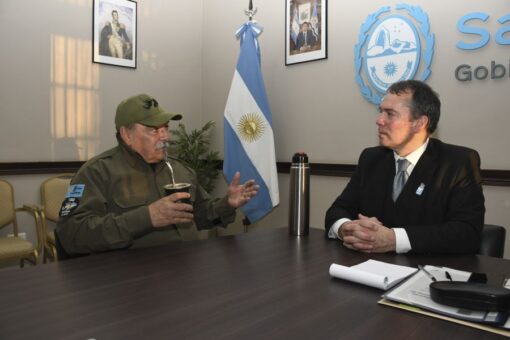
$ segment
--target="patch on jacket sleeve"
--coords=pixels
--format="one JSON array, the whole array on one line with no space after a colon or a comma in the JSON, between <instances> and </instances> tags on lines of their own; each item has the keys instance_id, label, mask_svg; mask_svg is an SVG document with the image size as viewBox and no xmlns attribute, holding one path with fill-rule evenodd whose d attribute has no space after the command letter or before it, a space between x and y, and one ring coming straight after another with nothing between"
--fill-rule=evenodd
<instances>
[{"instance_id":1,"label":"patch on jacket sleeve","mask_svg":"<svg viewBox=\"0 0 510 340\"><path fill-rule=\"evenodd\" d=\"M79 202L78 198L72 197L67 197L63 202L60 211L59 215L60 217L64 217L70 215L72 211L78 207L79 206Z\"/></svg>"},{"instance_id":2,"label":"patch on jacket sleeve","mask_svg":"<svg viewBox=\"0 0 510 340\"><path fill-rule=\"evenodd\" d=\"M68 198L78 198L82 197L84 192L85 186L85 184L75 184L70 186L65 197Z\"/></svg>"}]
</instances>

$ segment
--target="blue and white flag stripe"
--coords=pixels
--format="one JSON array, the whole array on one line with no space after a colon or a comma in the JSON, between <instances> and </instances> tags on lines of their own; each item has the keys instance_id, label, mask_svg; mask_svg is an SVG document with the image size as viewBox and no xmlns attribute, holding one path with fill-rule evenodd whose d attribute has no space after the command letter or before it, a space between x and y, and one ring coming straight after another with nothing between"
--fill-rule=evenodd
<instances>
[{"instance_id":1,"label":"blue and white flag stripe","mask_svg":"<svg viewBox=\"0 0 510 340\"><path fill-rule=\"evenodd\" d=\"M313 7L312 15L311 19L312 31L316 39L319 39L318 19L317 6L317 1L315 1Z\"/></svg>"},{"instance_id":2,"label":"blue and white flag stripe","mask_svg":"<svg viewBox=\"0 0 510 340\"><path fill-rule=\"evenodd\" d=\"M262 31L260 27L249 21L241 27L235 34L241 39L241 49L225 110L224 129L225 158L224 165L224 174L230 182L235 174L239 170L243 182L253 177L260 186L259 193L241 208L251 222L255 222L271 211L273 207L279 204L279 195L273 132L272 127L272 119L260 67L260 51L256 38ZM251 126L244 126L248 132L243 131L243 124L251 124Z\"/></svg>"},{"instance_id":3,"label":"blue and white flag stripe","mask_svg":"<svg viewBox=\"0 0 510 340\"><path fill-rule=\"evenodd\" d=\"M293 19L291 29L291 36L294 42L294 44L297 44L297 36L299 35L300 29L300 22L299 18L297 5L295 3L294 8Z\"/></svg>"},{"instance_id":4,"label":"blue and white flag stripe","mask_svg":"<svg viewBox=\"0 0 510 340\"><path fill-rule=\"evenodd\" d=\"M240 143L253 164L264 179L264 183L268 179L272 179L272 170L276 175L276 162L274 152L274 140L271 122L266 119L261 120L261 124L264 128L263 136L255 142L250 142L238 136L237 127L241 118L244 113L259 112L264 112L257 103L255 97L250 92L237 69L234 76L225 111L225 119L228 123L238 139L238 143ZM271 199L278 198L278 190L276 185L276 190L272 190ZM261 118L266 118L268 113L264 113L264 115L260 115Z\"/></svg>"}]
</instances>

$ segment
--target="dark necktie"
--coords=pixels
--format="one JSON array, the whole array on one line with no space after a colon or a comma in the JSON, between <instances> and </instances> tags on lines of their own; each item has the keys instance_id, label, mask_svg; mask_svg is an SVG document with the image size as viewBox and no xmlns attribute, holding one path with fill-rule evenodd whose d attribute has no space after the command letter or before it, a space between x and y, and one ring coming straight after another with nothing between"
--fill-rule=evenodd
<instances>
[{"instance_id":1,"label":"dark necktie","mask_svg":"<svg viewBox=\"0 0 510 340\"><path fill-rule=\"evenodd\" d=\"M397 168L397 172L394 179L393 188L393 195L392 197L394 202L396 201L402 190L407 180L407 176L406 171L410 163L407 159L401 159L396 163L398 163Z\"/></svg>"}]
</instances>

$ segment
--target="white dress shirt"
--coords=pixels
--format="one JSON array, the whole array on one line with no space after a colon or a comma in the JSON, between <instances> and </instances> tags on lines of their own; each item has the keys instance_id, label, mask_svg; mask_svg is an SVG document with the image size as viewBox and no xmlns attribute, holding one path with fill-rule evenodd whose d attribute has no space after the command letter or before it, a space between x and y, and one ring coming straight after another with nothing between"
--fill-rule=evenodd
<instances>
[{"instance_id":1,"label":"white dress shirt","mask_svg":"<svg viewBox=\"0 0 510 340\"><path fill-rule=\"evenodd\" d=\"M407 177L408 179L411 174L414 168L425 151L428 144L429 140L428 137L424 144L414 151L405 157L401 157L394 151L395 164L395 168L397 172L398 161L402 158L407 159L410 163L406 171ZM404 228L395 227L391 229L395 232L396 242L396 253L406 253L412 249L411 247L409 238ZM333 224L328 233L328 237L335 239L339 238L339 234L338 232L342 224L351 220L347 218L343 218L338 220Z\"/></svg>"}]
</instances>

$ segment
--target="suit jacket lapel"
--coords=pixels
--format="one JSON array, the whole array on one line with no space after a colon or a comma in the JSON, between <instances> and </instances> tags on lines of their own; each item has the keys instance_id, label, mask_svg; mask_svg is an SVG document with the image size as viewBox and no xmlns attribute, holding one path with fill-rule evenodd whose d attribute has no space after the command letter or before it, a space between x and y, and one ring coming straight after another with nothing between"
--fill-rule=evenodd
<instances>
[{"instance_id":1,"label":"suit jacket lapel","mask_svg":"<svg viewBox=\"0 0 510 340\"><path fill-rule=\"evenodd\" d=\"M388 149L385 155L381 159L378 164L374 169L370 169L370 172L374 172L375 174L371 181L367 185L367 196L370 203L366 206L371 208L367 213L371 216L384 216L385 203L389 198L391 201L393 181L395 174L395 162L393 154L393 151Z\"/></svg>"}]
</instances>

